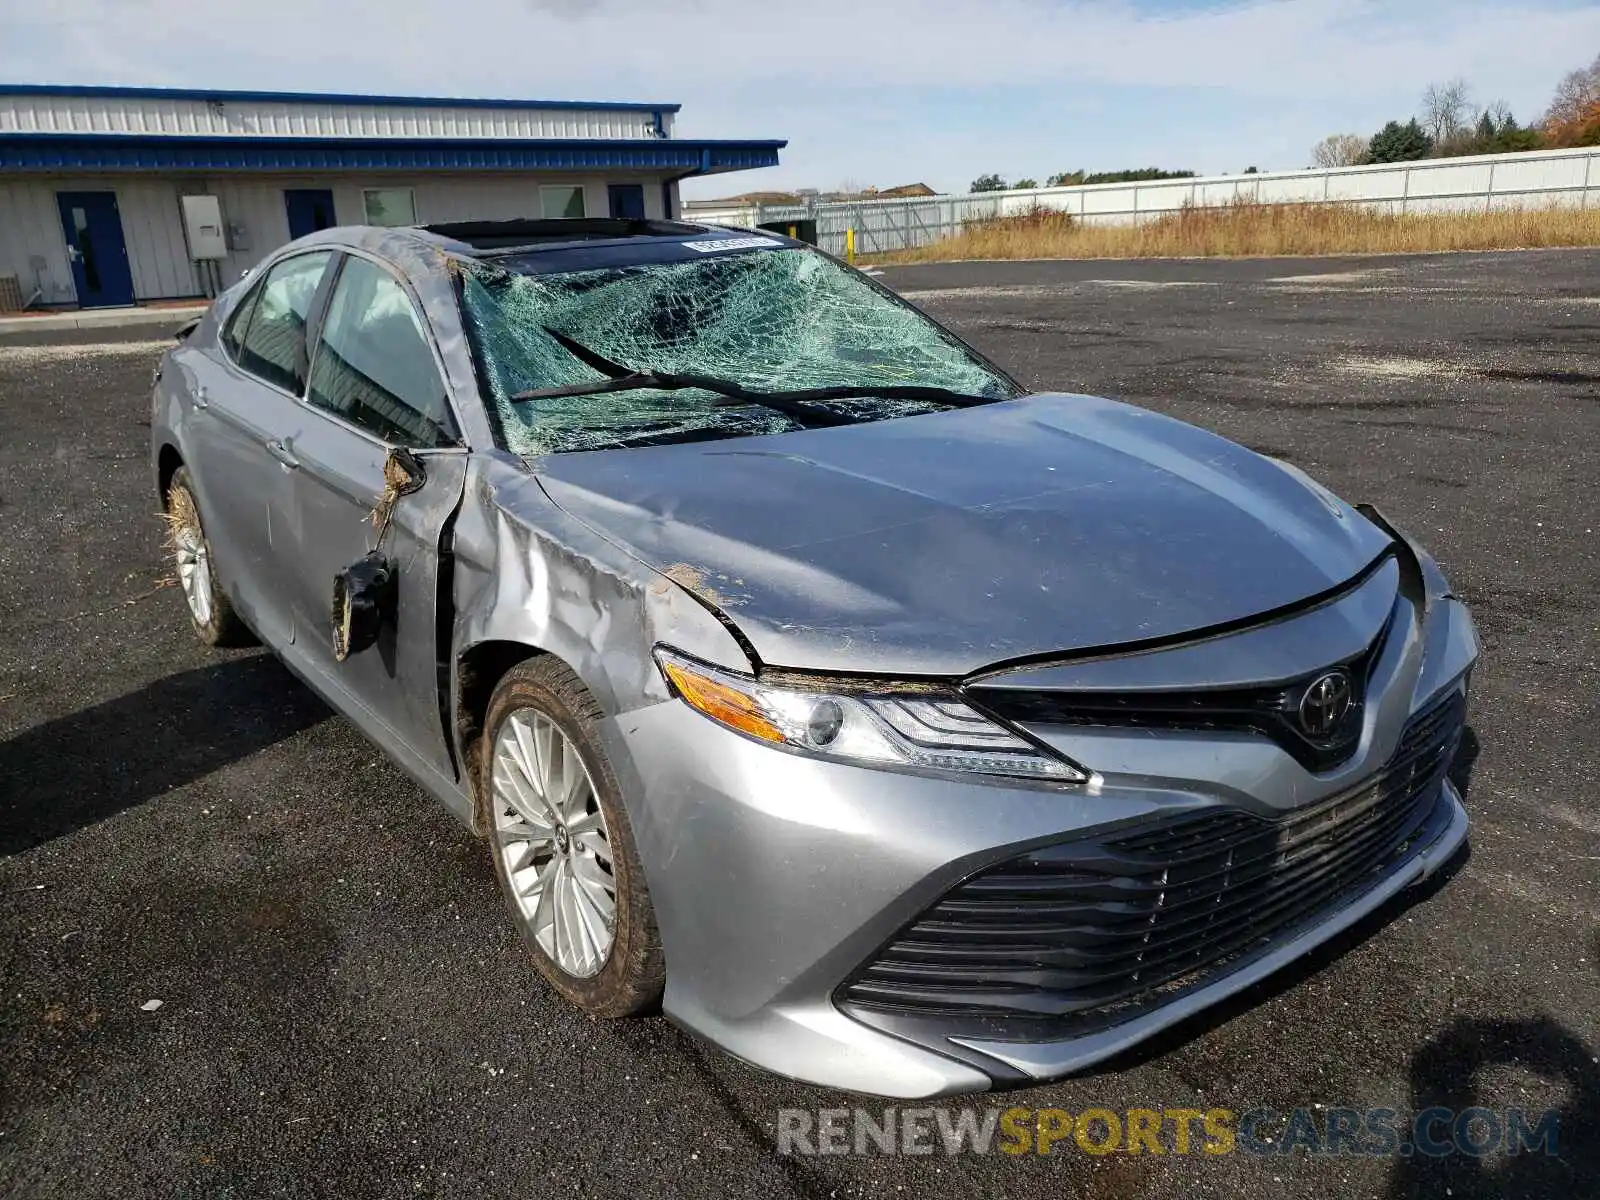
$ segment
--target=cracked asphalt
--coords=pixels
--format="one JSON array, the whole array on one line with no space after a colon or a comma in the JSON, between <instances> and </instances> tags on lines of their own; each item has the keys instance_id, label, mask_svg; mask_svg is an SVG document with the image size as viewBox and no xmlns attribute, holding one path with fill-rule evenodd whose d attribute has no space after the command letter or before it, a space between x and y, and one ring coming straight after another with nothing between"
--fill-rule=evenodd
<instances>
[{"instance_id":1,"label":"cracked asphalt","mask_svg":"<svg viewBox=\"0 0 1600 1200\"><path fill-rule=\"evenodd\" d=\"M192 638L164 559L147 459L147 385L160 345L87 332L45 347L0 340L0 1085L0 1192L12 1197L501 1196L1164 1196L1570 1197L1600 1193L1600 788L1600 252L1560 252L1310 261L951 264L890 269L883 278L1035 386L1111 395L1168 412L1300 465L1349 499L1371 501L1428 543L1476 614L1485 645L1473 700L1472 851L1441 884L1405 899L1265 986L1086 1076L997 1099L1034 1108L1483 1107L1561 1110L1560 1155L1443 1159L1233 1155L1090 1156L1064 1143L1051 1156L778 1157L777 1110L851 1104L854 1098L782 1080L730 1059L657 1018L609 1025L584 1018L544 989L508 925L484 848L262 651L207 652Z\"/></svg>"}]
</instances>

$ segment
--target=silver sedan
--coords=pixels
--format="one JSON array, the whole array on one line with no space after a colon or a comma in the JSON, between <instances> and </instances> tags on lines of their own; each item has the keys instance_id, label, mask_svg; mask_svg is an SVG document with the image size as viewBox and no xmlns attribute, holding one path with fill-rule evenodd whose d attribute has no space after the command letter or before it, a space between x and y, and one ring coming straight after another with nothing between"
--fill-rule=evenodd
<instances>
[{"instance_id":1,"label":"silver sedan","mask_svg":"<svg viewBox=\"0 0 1600 1200\"><path fill-rule=\"evenodd\" d=\"M614 1018L655 1009L753 1063L814 1082L897 1097L931 1096L1044 1081L1098 1062L1299 957L1446 862L1466 838L1466 811L1449 779L1478 645L1470 616L1426 553L1372 509L1351 507L1293 467L1155 413L1087 395L1032 392L875 281L781 236L672 223L589 220L326 231L287 245L219 300L164 358L153 397L153 463L192 625L212 645L259 639L485 840L512 914L549 986L589 1012Z\"/></svg>"}]
</instances>

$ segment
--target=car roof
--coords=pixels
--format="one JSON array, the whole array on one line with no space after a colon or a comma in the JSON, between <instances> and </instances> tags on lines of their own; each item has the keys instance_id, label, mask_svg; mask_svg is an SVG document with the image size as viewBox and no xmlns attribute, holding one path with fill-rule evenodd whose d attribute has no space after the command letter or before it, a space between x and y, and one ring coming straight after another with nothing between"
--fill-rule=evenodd
<instances>
[{"instance_id":1,"label":"car roof","mask_svg":"<svg viewBox=\"0 0 1600 1200\"><path fill-rule=\"evenodd\" d=\"M613 218L522 218L427 224L414 227L418 230L457 243L479 256L515 251L530 251L578 241L661 238L682 239L707 233L715 227L703 225L659 220Z\"/></svg>"},{"instance_id":2,"label":"car roof","mask_svg":"<svg viewBox=\"0 0 1600 1200\"><path fill-rule=\"evenodd\" d=\"M346 226L332 228L300 239L297 245L341 245L369 251L418 271L441 255L483 261L523 274L540 274L668 262L703 260L712 254L790 248L803 244L774 232L684 222L604 218L522 219L456 222L400 227Z\"/></svg>"}]
</instances>

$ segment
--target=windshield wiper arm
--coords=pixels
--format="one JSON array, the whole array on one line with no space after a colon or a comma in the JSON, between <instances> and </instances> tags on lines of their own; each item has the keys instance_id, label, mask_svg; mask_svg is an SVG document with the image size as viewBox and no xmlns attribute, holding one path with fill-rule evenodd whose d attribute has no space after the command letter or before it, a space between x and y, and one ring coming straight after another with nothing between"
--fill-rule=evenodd
<instances>
[{"instance_id":1,"label":"windshield wiper arm","mask_svg":"<svg viewBox=\"0 0 1600 1200\"><path fill-rule=\"evenodd\" d=\"M609 359L558 330L545 324L542 330L577 358L602 374L614 379L618 379L643 372L624 366Z\"/></svg>"},{"instance_id":2,"label":"windshield wiper arm","mask_svg":"<svg viewBox=\"0 0 1600 1200\"><path fill-rule=\"evenodd\" d=\"M784 397L748 392L738 385L708 377L641 371L592 383L569 385L521 392L509 397L514 401L585 396L637 390L658 390L663 391L696 390L709 391L724 398L721 403L726 406L752 404L763 406L783 413L802 425L810 427L829 427L855 423L853 418L824 409L815 409Z\"/></svg>"},{"instance_id":3,"label":"windshield wiper arm","mask_svg":"<svg viewBox=\"0 0 1600 1200\"><path fill-rule=\"evenodd\" d=\"M511 397L512 401L600 394L616 391L648 389L667 390L706 390L724 397L718 406L759 405L783 412L803 424L831 426L854 423L854 418L802 406L814 403L868 397L905 401L938 403L950 407L969 407L993 402L995 398L958 392L950 389L922 385L857 384L778 391L758 391L716 377L631 368L615 362L552 327L544 326L544 331L586 365L608 377L607 383L581 384L522 392Z\"/></svg>"}]
</instances>

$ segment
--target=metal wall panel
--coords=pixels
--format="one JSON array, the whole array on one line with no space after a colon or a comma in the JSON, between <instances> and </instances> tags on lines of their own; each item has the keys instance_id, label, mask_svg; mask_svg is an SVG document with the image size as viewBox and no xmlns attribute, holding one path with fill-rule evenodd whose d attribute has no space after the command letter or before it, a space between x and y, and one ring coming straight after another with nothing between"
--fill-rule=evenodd
<instances>
[{"instance_id":1,"label":"metal wall panel","mask_svg":"<svg viewBox=\"0 0 1600 1200\"><path fill-rule=\"evenodd\" d=\"M38 289L44 303L72 303L75 297L54 189L44 181L0 178L0 274L16 275L25 301Z\"/></svg>"},{"instance_id":2,"label":"metal wall panel","mask_svg":"<svg viewBox=\"0 0 1600 1200\"><path fill-rule=\"evenodd\" d=\"M188 256L181 214L179 186L172 180L117 180L106 188L116 192L137 299L193 295L201 290Z\"/></svg>"},{"instance_id":3,"label":"metal wall panel","mask_svg":"<svg viewBox=\"0 0 1600 1200\"><path fill-rule=\"evenodd\" d=\"M0 133L89 133L224 136L517 139L558 138L651 139L672 135L673 113L605 108L551 108L366 104L347 102L206 100L186 97L66 95L42 93L0 94Z\"/></svg>"}]
</instances>

